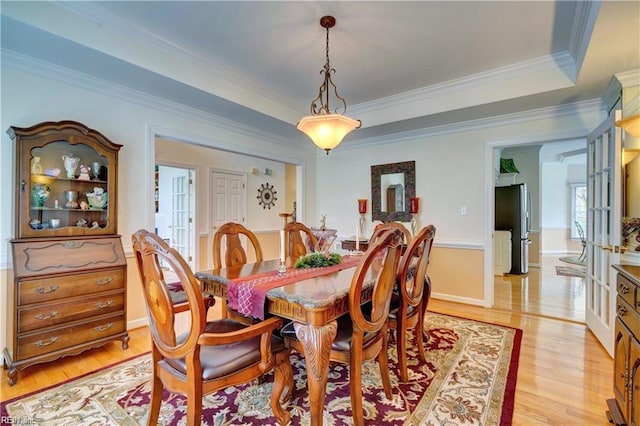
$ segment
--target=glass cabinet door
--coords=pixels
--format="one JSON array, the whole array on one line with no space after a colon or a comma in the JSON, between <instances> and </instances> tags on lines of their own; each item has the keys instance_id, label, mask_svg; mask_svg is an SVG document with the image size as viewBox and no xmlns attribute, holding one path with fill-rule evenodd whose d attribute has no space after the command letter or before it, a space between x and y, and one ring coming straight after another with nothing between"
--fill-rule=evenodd
<instances>
[{"instance_id":1,"label":"glass cabinet door","mask_svg":"<svg viewBox=\"0 0 640 426\"><path fill-rule=\"evenodd\" d=\"M70 130L54 131L46 127L32 135L33 129L14 129L18 152L18 192L16 224L17 238L103 235L116 234L116 198L117 155L120 145L113 144L101 135L77 133L73 126Z\"/></svg>"}]
</instances>

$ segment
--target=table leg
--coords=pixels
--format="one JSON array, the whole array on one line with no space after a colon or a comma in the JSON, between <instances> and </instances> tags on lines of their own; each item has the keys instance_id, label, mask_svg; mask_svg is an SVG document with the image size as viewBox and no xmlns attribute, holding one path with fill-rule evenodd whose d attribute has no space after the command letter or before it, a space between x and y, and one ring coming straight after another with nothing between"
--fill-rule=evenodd
<instances>
[{"instance_id":1,"label":"table leg","mask_svg":"<svg viewBox=\"0 0 640 426\"><path fill-rule=\"evenodd\" d=\"M312 426L323 425L323 409L325 401L328 372L331 348L337 332L337 324L335 320L323 326L315 326L294 322L294 327L298 340L303 344L307 374L311 422Z\"/></svg>"}]
</instances>

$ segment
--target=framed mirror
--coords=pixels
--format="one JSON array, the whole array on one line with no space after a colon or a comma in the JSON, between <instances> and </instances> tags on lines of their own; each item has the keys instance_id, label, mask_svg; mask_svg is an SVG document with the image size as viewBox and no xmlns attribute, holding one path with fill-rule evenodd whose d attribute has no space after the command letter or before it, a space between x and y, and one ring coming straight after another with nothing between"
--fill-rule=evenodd
<instances>
[{"instance_id":1,"label":"framed mirror","mask_svg":"<svg viewBox=\"0 0 640 426\"><path fill-rule=\"evenodd\" d=\"M372 220L379 220L385 222L394 221L409 222L411 218L409 197L415 197L415 161L402 162L378 165L371 166L371 182Z\"/></svg>"}]
</instances>

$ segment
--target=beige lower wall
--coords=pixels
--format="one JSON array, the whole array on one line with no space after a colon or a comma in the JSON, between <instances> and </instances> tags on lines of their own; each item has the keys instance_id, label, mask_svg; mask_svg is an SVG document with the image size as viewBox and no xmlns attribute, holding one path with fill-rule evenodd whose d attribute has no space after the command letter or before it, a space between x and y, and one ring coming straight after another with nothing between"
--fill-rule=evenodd
<instances>
[{"instance_id":1,"label":"beige lower wall","mask_svg":"<svg viewBox=\"0 0 640 426\"><path fill-rule=\"evenodd\" d=\"M531 242L529 246L529 266L540 266L540 234L532 232L529 235L529 239Z\"/></svg>"},{"instance_id":2,"label":"beige lower wall","mask_svg":"<svg viewBox=\"0 0 640 426\"><path fill-rule=\"evenodd\" d=\"M476 250L470 249L446 248L436 246L432 250L428 273L432 284L432 295L436 298L443 298L456 301L477 304L482 304L484 297L484 250L480 249Z\"/></svg>"}]
</instances>

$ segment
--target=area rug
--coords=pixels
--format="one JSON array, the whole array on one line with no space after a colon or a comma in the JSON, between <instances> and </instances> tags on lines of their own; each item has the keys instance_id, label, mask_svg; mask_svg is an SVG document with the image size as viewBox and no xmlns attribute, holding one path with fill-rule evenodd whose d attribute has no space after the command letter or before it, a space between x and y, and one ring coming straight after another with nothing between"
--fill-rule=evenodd
<instances>
[{"instance_id":1,"label":"area rug","mask_svg":"<svg viewBox=\"0 0 640 426\"><path fill-rule=\"evenodd\" d=\"M522 330L428 312L425 323L427 337L427 363L420 362L413 344L408 351L410 382L400 383L397 367L397 356L393 332L390 339L389 362L394 398L388 401L383 393L378 363L368 362L363 365L363 403L366 423L372 425L511 425ZM28 396L17 398L2 404L2 417L40 425L144 425L146 421L150 390L150 354L145 354L119 364ZM262 382L227 388L203 398L203 425L275 425L269 404L272 376ZM331 363L323 423L327 425L352 425L348 367ZM295 391L286 408L292 412L292 425L309 425L308 396L304 358L295 353L290 357L294 368ZM185 423L186 398L165 392L160 415L160 425L181 425Z\"/></svg>"},{"instance_id":2,"label":"area rug","mask_svg":"<svg viewBox=\"0 0 640 426\"><path fill-rule=\"evenodd\" d=\"M574 267L560 266L556 266L556 274L560 276L580 277L584 277L585 275L585 268Z\"/></svg>"}]
</instances>

